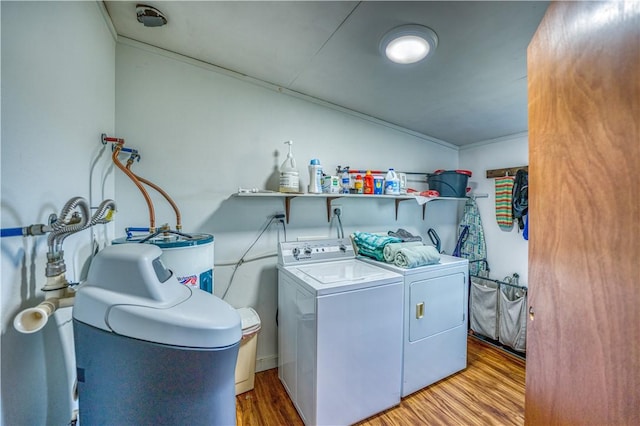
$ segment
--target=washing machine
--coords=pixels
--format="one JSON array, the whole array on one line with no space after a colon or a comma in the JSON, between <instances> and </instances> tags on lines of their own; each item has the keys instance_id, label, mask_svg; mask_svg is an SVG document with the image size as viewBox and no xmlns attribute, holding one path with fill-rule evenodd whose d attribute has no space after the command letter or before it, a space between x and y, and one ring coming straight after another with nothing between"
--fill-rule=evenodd
<instances>
[{"instance_id":1,"label":"washing machine","mask_svg":"<svg viewBox=\"0 0 640 426\"><path fill-rule=\"evenodd\" d=\"M400 403L402 360L402 340L403 282L400 274L357 260L350 239L331 239L300 242L284 242L279 244L278 313L279 377L302 419L306 425L345 425L355 423Z\"/></svg>"},{"instance_id":2,"label":"washing machine","mask_svg":"<svg viewBox=\"0 0 640 426\"><path fill-rule=\"evenodd\" d=\"M466 368L467 362L468 282L468 260L442 254L439 263L409 269L399 267L391 263L380 262L366 257L358 257L363 261L402 275L403 279L403 343L402 398Z\"/></svg>"}]
</instances>

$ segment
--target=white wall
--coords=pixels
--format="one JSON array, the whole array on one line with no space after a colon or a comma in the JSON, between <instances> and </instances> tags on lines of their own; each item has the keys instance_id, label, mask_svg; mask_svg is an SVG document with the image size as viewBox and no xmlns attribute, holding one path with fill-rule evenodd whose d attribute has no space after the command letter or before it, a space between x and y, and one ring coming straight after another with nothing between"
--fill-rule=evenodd
<instances>
[{"instance_id":1,"label":"white wall","mask_svg":"<svg viewBox=\"0 0 640 426\"><path fill-rule=\"evenodd\" d=\"M495 213L495 179L486 179L486 170L528 165L528 137L525 133L489 141L476 143L461 149L459 155L460 168L470 170L474 173L470 181L475 193L487 193L489 198L480 198L476 200L480 211L487 245L487 255L492 278L501 279L514 273L519 273L521 284L528 284L528 242L524 239L516 224L510 231L503 231L497 225Z\"/></svg>"},{"instance_id":2,"label":"white wall","mask_svg":"<svg viewBox=\"0 0 640 426\"><path fill-rule=\"evenodd\" d=\"M104 198L113 198L113 174L104 169L109 163L99 156L101 132L112 133L114 128L114 95L115 40L97 2L2 2L1 4L2 57L1 227L10 228L46 222L50 213L58 214L66 201L74 196L86 197L94 207ZM71 309L59 310L41 332L29 335L16 333L12 325L13 317L22 309L36 305L44 298L41 289L45 281L46 236L3 238L1 242L1 363L1 425L63 425L69 423L72 407L71 388L75 374L72 340ZM68 280L80 280L89 257L92 232L99 243L108 239L108 227L92 231L87 230L65 239L64 246Z\"/></svg>"},{"instance_id":3,"label":"white wall","mask_svg":"<svg viewBox=\"0 0 640 426\"><path fill-rule=\"evenodd\" d=\"M116 46L116 132L128 146L140 150L142 160L133 166L134 172L162 186L181 207L185 232L207 232L215 235L215 264L236 262L257 237L271 214L284 211L283 199L234 198L239 187L267 189L286 153L284 141L291 139L304 185L309 184L306 166L311 158L319 158L324 168L333 172L338 164L359 168L385 169L391 167L405 171L432 171L438 168L456 168L458 161L457 148L433 143L386 125L286 94L263 84L254 84L210 66L125 39ZM397 222L392 200L339 199L333 202L343 205L344 232L396 230L399 226L424 237L429 226L437 228L449 250L453 249L458 202L434 202L427 207L427 220L422 221L422 209L414 202L401 203ZM239 266L226 300L236 307L253 306L261 316L263 327L258 340L258 369L274 367L277 353L275 319L277 279L276 257L259 260ZM287 230L288 240L302 236L335 237L336 227L327 223L325 202L319 199L297 198L292 200L292 210ZM126 226L148 226L147 208L139 192L122 173L116 175L116 189L120 211L116 220L118 236ZM248 254L248 258L276 253L279 230L282 239L282 228L273 224ZM215 294L222 295L228 286L233 267L218 265L215 269ZM162 199L153 194L157 213L157 222L175 224L173 213Z\"/></svg>"}]
</instances>

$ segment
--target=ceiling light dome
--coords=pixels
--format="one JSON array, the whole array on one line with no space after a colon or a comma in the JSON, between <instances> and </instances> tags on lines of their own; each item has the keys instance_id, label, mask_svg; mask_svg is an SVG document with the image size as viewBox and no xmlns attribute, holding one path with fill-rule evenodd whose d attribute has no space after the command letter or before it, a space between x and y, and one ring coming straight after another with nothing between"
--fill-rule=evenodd
<instances>
[{"instance_id":1,"label":"ceiling light dome","mask_svg":"<svg viewBox=\"0 0 640 426\"><path fill-rule=\"evenodd\" d=\"M419 25L404 25L395 28L385 34L380 43L379 48L381 53L393 62L400 64L412 64L423 60L434 52L438 43L438 38L435 32L427 27Z\"/></svg>"}]
</instances>

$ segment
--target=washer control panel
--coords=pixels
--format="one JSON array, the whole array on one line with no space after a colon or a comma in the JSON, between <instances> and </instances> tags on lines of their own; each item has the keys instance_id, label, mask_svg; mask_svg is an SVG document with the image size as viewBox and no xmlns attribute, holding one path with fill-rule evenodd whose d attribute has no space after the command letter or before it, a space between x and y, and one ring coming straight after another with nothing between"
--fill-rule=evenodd
<instances>
[{"instance_id":1,"label":"washer control panel","mask_svg":"<svg viewBox=\"0 0 640 426\"><path fill-rule=\"evenodd\" d=\"M289 266L295 264L322 262L339 260L355 258L355 252L350 238L341 238L339 239L330 239L288 242L280 242L278 252L278 259L279 265Z\"/></svg>"}]
</instances>

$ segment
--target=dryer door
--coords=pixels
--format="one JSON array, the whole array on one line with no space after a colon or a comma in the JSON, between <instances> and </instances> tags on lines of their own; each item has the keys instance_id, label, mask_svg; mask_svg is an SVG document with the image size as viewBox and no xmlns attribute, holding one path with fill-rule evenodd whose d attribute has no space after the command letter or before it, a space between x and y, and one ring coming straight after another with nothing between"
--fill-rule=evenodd
<instances>
[{"instance_id":1,"label":"dryer door","mask_svg":"<svg viewBox=\"0 0 640 426\"><path fill-rule=\"evenodd\" d=\"M409 341L413 342L451 329L459 326L465 322L465 273L456 273L449 275L441 276L413 282L409 286L410 295L407 315L409 315Z\"/></svg>"}]
</instances>

